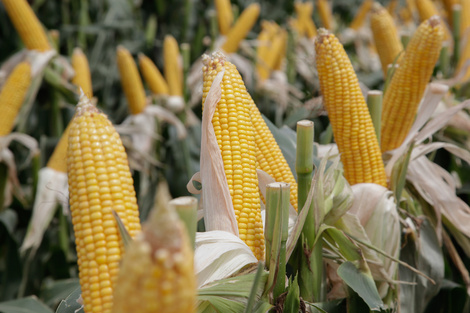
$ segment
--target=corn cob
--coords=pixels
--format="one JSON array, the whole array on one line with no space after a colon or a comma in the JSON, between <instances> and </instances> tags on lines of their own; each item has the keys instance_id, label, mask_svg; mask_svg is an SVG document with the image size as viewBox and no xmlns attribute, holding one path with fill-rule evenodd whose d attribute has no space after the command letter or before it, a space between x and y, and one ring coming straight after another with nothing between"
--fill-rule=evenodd
<instances>
[{"instance_id":1,"label":"corn cob","mask_svg":"<svg viewBox=\"0 0 470 313\"><path fill-rule=\"evenodd\" d=\"M75 72L75 76L73 77L72 82L74 84L78 87L81 88L87 97L92 98L93 96L93 91L92 86L91 75L88 60L86 56L78 46L73 52L71 62Z\"/></svg>"},{"instance_id":2,"label":"corn cob","mask_svg":"<svg viewBox=\"0 0 470 313\"><path fill-rule=\"evenodd\" d=\"M392 0L388 3L387 8L388 13L393 17L391 18L395 17L397 7L399 3L399 0Z\"/></svg>"},{"instance_id":3,"label":"corn cob","mask_svg":"<svg viewBox=\"0 0 470 313\"><path fill-rule=\"evenodd\" d=\"M142 113L146 106L146 99L145 92L142 81L139 74L137 67L133 58L128 50L122 46L117 46L117 62L121 78L121 84L123 88L128 104L130 112L134 115Z\"/></svg>"},{"instance_id":4,"label":"corn cob","mask_svg":"<svg viewBox=\"0 0 470 313\"><path fill-rule=\"evenodd\" d=\"M273 70L281 70L282 62L285 58L287 46L288 36L287 32L285 29L281 29L281 32L279 40L280 42L279 50L276 51L276 57L273 66ZM316 36L316 28L315 31L315 35L312 37Z\"/></svg>"},{"instance_id":5,"label":"corn cob","mask_svg":"<svg viewBox=\"0 0 470 313\"><path fill-rule=\"evenodd\" d=\"M47 38L47 36L41 24L31 7L26 0L2 0L6 10L13 24L26 48L30 50L46 51L51 49L51 46Z\"/></svg>"},{"instance_id":6,"label":"corn cob","mask_svg":"<svg viewBox=\"0 0 470 313\"><path fill-rule=\"evenodd\" d=\"M67 162L66 157L68 146L68 140L70 124L69 124L63 133L52 154L48 161L46 167L50 168L62 173L67 173Z\"/></svg>"},{"instance_id":7,"label":"corn cob","mask_svg":"<svg viewBox=\"0 0 470 313\"><path fill-rule=\"evenodd\" d=\"M388 65L396 62L398 65L399 61L397 57L403 49L403 46L398 35L398 33L392 17L387 10L384 9L380 4L376 3L372 10L370 18L370 26L372 31L375 44L381 63L384 77L387 77Z\"/></svg>"},{"instance_id":8,"label":"corn cob","mask_svg":"<svg viewBox=\"0 0 470 313\"><path fill-rule=\"evenodd\" d=\"M138 57L139 59L139 66L142 74L147 84L151 91L155 94L168 95L169 93L169 88L167 83L162 75L156 66L151 59L146 56L140 53Z\"/></svg>"},{"instance_id":9,"label":"corn cob","mask_svg":"<svg viewBox=\"0 0 470 313\"><path fill-rule=\"evenodd\" d=\"M0 94L0 107L2 114L0 114L0 136L4 136L9 134L13 130L16 117L23 103L30 85L31 83L31 65L27 62L21 62L13 70L4 84Z\"/></svg>"},{"instance_id":10,"label":"corn cob","mask_svg":"<svg viewBox=\"0 0 470 313\"><path fill-rule=\"evenodd\" d=\"M179 61L180 57L180 53L179 49L178 44L174 37L170 35L166 35L164 41L164 72L165 78L168 84L169 90L169 94L172 96L183 96L183 78L182 67Z\"/></svg>"},{"instance_id":11,"label":"corn cob","mask_svg":"<svg viewBox=\"0 0 470 313\"><path fill-rule=\"evenodd\" d=\"M470 61L470 32L467 38L466 44L463 48L462 53L459 60L456 72L459 73L463 68L465 64L469 59ZM467 68L463 78L462 77L461 82L466 82L470 80L470 68Z\"/></svg>"},{"instance_id":12,"label":"corn cob","mask_svg":"<svg viewBox=\"0 0 470 313\"><path fill-rule=\"evenodd\" d=\"M219 29L220 34L225 35L228 33L232 25L233 21L233 14L231 6L230 0L215 0L215 4L217 12L218 23Z\"/></svg>"},{"instance_id":13,"label":"corn cob","mask_svg":"<svg viewBox=\"0 0 470 313\"><path fill-rule=\"evenodd\" d=\"M114 292L113 313L131 313L135 312L144 313L190 313L195 312L195 296L196 292L195 277L193 266L193 253L185 227L171 207L165 207L155 208L148 220L144 223L142 233L129 245L122 260L119 275Z\"/></svg>"},{"instance_id":14,"label":"corn cob","mask_svg":"<svg viewBox=\"0 0 470 313\"><path fill-rule=\"evenodd\" d=\"M321 28L315 42L316 61L323 101L327 111L344 168L345 177L351 185L368 182L386 186L386 175L377 138L375 133L373 124L356 75L349 59L343 47L336 37Z\"/></svg>"},{"instance_id":15,"label":"corn cob","mask_svg":"<svg viewBox=\"0 0 470 313\"><path fill-rule=\"evenodd\" d=\"M227 53L233 53L237 51L240 43L246 36L255 24L260 12L260 5L257 3L252 3L243 11L227 35L226 39L221 48L221 49Z\"/></svg>"},{"instance_id":16,"label":"corn cob","mask_svg":"<svg viewBox=\"0 0 470 313\"><path fill-rule=\"evenodd\" d=\"M266 58L269 53L271 44L271 34L267 22L262 24L262 30L259 34L257 39L258 43L257 52L257 72L259 76L262 81L269 77L269 71L268 67L266 63Z\"/></svg>"},{"instance_id":17,"label":"corn cob","mask_svg":"<svg viewBox=\"0 0 470 313\"><path fill-rule=\"evenodd\" d=\"M119 269L119 262L124 248L113 213L113 209L118 215L133 238L140 230L139 213L136 200L132 177L128 165L127 156L119 136L107 116L101 113L91 103L86 96L82 93L77 107L77 111L70 125L68 142L67 159L68 179L71 211L78 259L79 275L85 311L89 313L110 313L112 308L112 298L113 290Z\"/></svg>"},{"instance_id":18,"label":"corn cob","mask_svg":"<svg viewBox=\"0 0 470 313\"><path fill-rule=\"evenodd\" d=\"M324 28L331 30L332 28L332 21L333 21L331 9L327 0L317 0L317 6L320 17L322 23Z\"/></svg>"},{"instance_id":19,"label":"corn cob","mask_svg":"<svg viewBox=\"0 0 470 313\"><path fill-rule=\"evenodd\" d=\"M430 0L415 0L416 5L419 15L421 23L422 22L429 19L430 18L435 15L440 16L439 10L437 8L435 4ZM449 41L452 40L452 35L450 31L445 25L441 25L442 28L444 32L444 39Z\"/></svg>"},{"instance_id":20,"label":"corn cob","mask_svg":"<svg viewBox=\"0 0 470 313\"><path fill-rule=\"evenodd\" d=\"M264 258L264 240L260 206L260 199L257 180L255 146L255 133L250 116L250 98L243 81L235 66L226 60L223 54L216 52L210 57L204 55L203 64L203 76L204 80L203 91L203 104L209 91L213 80L219 71L225 69L223 80L221 84L222 96L217 105L212 121L224 164L226 178L232 199L239 230L239 236L253 252L256 257L260 260Z\"/></svg>"},{"instance_id":21,"label":"corn cob","mask_svg":"<svg viewBox=\"0 0 470 313\"><path fill-rule=\"evenodd\" d=\"M452 8L454 4L458 4L462 1L462 2L466 0L442 0L441 1L441 2L444 7L446 12L446 16L449 22L449 25L452 25L452 13L453 9Z\"/></svg>"},{"instance_id":22,"label":"corn cob","mask_svg":"<svg viewBox=\"0 0 470 313\"><path fill-rule=\"evenodd\" d=\"M401 145L413 123L418 106L425 90L426 86L430 79L435 65L438 59L443 39L443 30L440 19L437 15L428 20L424 21L418 28L408 44L399 66L396 70L388 87L384 96L381 129L381 145L382 151L386 151L394 149Z\"/></svg>"},{"instance_id":23,"label":"corn cob","mask_svg":"<svg viewBox=\"0 0 470 313\"><path fill-rule=\"evenodd\" d=\"M354 18L349 27L354 30L358 30L363 24L366 18L366 17L370 10L374 2L374 0L364 0L358 10Z\"/></svg>"},{"instance_id":24,"label":"corn cob","mask_svg":"<svg viewBox=\"0 0 470 313\"><path fill-rule=\"evenodd\" d=\"M311 16L313 11L313 2L307 2L303 3L299 2L295 2L295 8L298 19L299 29L299 35L302 35L306 34L308 38L316 37L316 28Z\"/></svg>"},{"instance_id":25,"label":"corn cob","mask_svg":"<svg viewBox=\"0 0 470 313\"><path fill-rule=\"evenodd\" d=\"M470 40L470 0L460 0L461 8L461 36L466 36L467 40L467 45L469 44Z\"/></svg>"}]
</instances>

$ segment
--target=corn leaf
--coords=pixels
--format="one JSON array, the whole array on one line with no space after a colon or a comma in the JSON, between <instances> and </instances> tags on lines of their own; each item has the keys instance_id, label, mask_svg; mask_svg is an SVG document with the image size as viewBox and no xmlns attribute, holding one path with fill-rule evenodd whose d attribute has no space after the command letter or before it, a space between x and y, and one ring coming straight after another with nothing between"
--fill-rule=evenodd
<instances>
[{"instance_id":1,"label":"corn leaf","mask_svg":"<svg viewBox=\"0 0 470 313\"><path fill-rule=\"evenodd\" d=\"M84 310L81 295L81 289L82 288L78 287L64 300L62 300L58 307L56 311L56 313L84 313Z\"/></svg>"},{"instance_id":2,"label":"corn leaf","mask_svg":"<svg viewBox=\"0 0 470 313\"><path fill-rule=\"evenodd\" d=\"M51 307L55 307L64 299L68 296L75 290L80 287L78 278L72 278L70 279L66 279L53 281L47 284L45 288L41 291L41 298L47 305Z\"/></svg>"},{"instance_id":3,"label":"corn leaf","mask_svg":"<svg viewBox=\"0 0 470 313\"><path fill-rule=\"evenodd\" d=\"M34 295L29 297L0 303L0 312L5 313L53 313L53 311L49 308L36 297Z\"/></svg>"}]
</instances>

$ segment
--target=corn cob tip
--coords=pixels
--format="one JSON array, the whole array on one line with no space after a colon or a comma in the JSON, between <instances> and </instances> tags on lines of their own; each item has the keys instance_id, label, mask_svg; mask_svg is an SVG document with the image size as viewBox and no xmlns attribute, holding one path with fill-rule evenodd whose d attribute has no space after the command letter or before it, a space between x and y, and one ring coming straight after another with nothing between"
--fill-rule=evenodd
<instances>
[{"instance_id":1,"label":"corn cob tip","mask_svg":"<svg viewBox=\"0 0 470 313\"><path fill-rule=\"evenodd\" d=\"M317 36L316 40L321 43L323 42L324 38L330 35L332 35L329 31L328 29L324 28L319 28L317 32Z\"/></svg>"},{"instance_id":2,"label":"corn cob tip","mask_svg":"<svg viewBox=\"0 0 470 313\"><path fill-rule=\"evenodd\" d=\"M211 66L213 70L217 66L215 65L219 64L223 66L226 60L226 57L224 53L218 50L209 55L205 53L202 57L202 62L204 66L203 71L207 71Z\"/></svg>"},{"instance_id":3,"label":"corn cob tip","mask_svg":"<svg viewBox=\"0 0 470 313\"><path fill-rule=\"evenodd\" d=\"M374 2L372 6L371 11L372 13L376 13L382 10L383 9L384 9L383 7L380 3L376 2Z\"/></svg>"},{"instance_id":4,"label":"corn cob tip","mask_svg":"<svg viewBox=\"0 0 470 313\"><path fill-rule=\"evenodd\" d=\"M76 108L76 115L78 116L82 115L86 112L94 112L98 113L99 111L96 107L85 94L82 89L81 87L80 90L80 94L79 101Z\"/></svg>"},{"instance_id":5,"label":"corn cob tip","mask_svg":"<svg viewBox=\"0 0 470 313\"><path fill-rule=\"evenodd\" d=\"M440 17L438 15L434 15L428 19L428 22L431 27L435 27L439 25L440 25Z\"/></svg>"},{"instance_id":6,"label":"corn cob tip","mask_svg":"<svg viewBox=\"0 0 470 313\"><path fill-rule=\"evenodd\" d=\"M81 48L79 47L75 47L73 50L73 54L75 55L79 55L83 54L83 52Z\"/></svg>"}]
</instances>

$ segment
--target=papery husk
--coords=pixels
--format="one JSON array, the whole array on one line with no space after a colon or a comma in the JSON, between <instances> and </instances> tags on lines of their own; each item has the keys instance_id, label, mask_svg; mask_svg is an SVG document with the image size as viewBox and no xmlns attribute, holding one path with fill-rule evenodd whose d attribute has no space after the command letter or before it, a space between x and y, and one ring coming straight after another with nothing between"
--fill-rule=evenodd
<instances>
[{"instance_id":1,"label":"papery husk","mask_svg":"<svg viewBox=\"0 0 470 313\"><path fill-rule=\"evenodd\" d=\"M40 169L38 176L38 181L36 195L32 211L32 216L23 242L20 248L20 252L23 253L30 248L34 251L40 246L43 236L51 221L59 204L63 210L68 210L68 182L67 174L47 167Z\"/></svg>"},{"instance_id":2,"label":"papery husk","mask_svg":"<svg viewBox=\"0 0 470 313\"><path fill-rule=\"evenodd\" d=\"M303 77L310 86L319 91L318 71L317 73L315 62L315 56L314 39L300 38L298 42L297 46L295 50L295 57L296 69L300 76Z\"/></svg>"}]
</instances>

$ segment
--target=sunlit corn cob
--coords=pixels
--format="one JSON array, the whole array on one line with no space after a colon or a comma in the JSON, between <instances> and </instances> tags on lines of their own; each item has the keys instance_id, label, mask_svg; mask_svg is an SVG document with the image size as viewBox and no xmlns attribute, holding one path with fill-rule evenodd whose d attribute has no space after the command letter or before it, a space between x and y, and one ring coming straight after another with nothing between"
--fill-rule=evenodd
<instances>
[{"instance_id":1,"label":"sunlit corn cob","mask_svg":"<svg viewBox=\"0 0 470 313\"><path fill-rule=\"evenodd\" d=\"M0 136L4 136L9 134L13 130L16 117L23 103L31 83L31 65L27 62L22 62L17 65L11 73L4 84L0 93L0 111L2 112L0 115Z\"/></svg>"},{"instance_id":2,"label":"sunlit corn cob","mask_svg":"<svg viewBox=\"0 0 470 313\"><path fill-rule=\"evenodd\" d=\"M328 113L329 118L344 168L345 177L351 185L368 182L386 186L386 176L379 145L368 109L360 88L358 80L350 61L343 47L336 37L325 30L321 29L315 43L316 59L319 80L324 104Z\"/></svg>"},{"instance_id":3,"label":"sunlit corn cob","mask_svg":"<svg viewBox=\"0 0 470 313\"><path fill-rule=\"evenodd\" d=\"M133 58L128 50L122 46L117 46L117 62L121 78L121 84L125 94L131 114L133 115L142 113L146 106L146 99L145 92L142 81L139 74L137 67Z\"/></svg>"},{"instance_id":4,"label":"sunlit corn cob","mask_svg":"<svg viewBox=\"0 0 470 313\"><path fill-rule=\"evenodd\" d=\"M430 0L415 0L416 5L419 15L421 23L422 22L429 19L430 18L435 15L440 16L440 13L435 3ZM447 40L452 40L452 34L451 34L449 29L444 25L440 26L442 27L444 34L444 39Z\"/></svg>"},{"instance_id":5,"label":"sunlit corn cob","mask_svg":"<svg viewBox=\"0 0 470 313\"><path fill-rule=\"evenodd\" d=\"M320 18L324 28L331 30L333 25L332 24L333 21L331 9L329 4L327 0L317 0L317 6Z\"/></svg>"},{"instance_id":6,"label":"sunlit corn cob","mask_svg":"<svg viewBox=\"0 0 470 313\"><path fill-rule=\"evenodd\" d=\"M381 148L383 152L394 149L400 146L408 133L414 120L420 102L439 56L444 34L439 16L434 16L420 25L409 42L399 66L396 70L388 87L384 95L381 128Z\"/></svg>"},{"instance_id":7,"label":"sunlit corn cob","mask_svg":"<svg viewBox=\"0 0 470 313\"><path fill-rule=\"evenodd\" d=\"M285 29L281 29L281 32L278 39L280 42L279 48L277 48L275 56L275 60L273 66L273 70L281 70L282 62L285 58L286 52L287 47L288 35L287 31ZM315 35L312 36L316 36L316 27L315 29ZM311 37L308 34L309 38Z\"/></svg>"},{"instance_id":8,"label":"sunlit corn cob","mask_svg":"<svg viewBox=\"0 0 470 313\"><path fill-rule=\"evenodd\" d=\"M278 182L290 183L290 202L297 211L297 183L289 166L284 156L273 135L269 129L256 105L250 97L251 117L255 131L256 153L256 157L259 168L267 173Z\"/></svg>"},{"instance_id":9,"label":"sunlit corn cob","mask_svg":"<svg viewBox=\"0 0 470 313\"><path fill-rule=\"evenodd\" d=\"M257 67L257 72L261 80L266 80L269 76L269 71L268 67L266 63L266 58L270 51L271 41L271 33L268 27L269 27L267 22L263 20L262 26L262 30L259 34L257 39L258 43L257 52L257 62L256 69Z\"/></svg>"},{"instance_id":10,"label":"sunlit corn cob","mask_svg":"<svg viewBox=\"0 0 470 313\"><path fill-rule=\"evenodd\" d=\"M258 18L260 11L260 5L257 3L252 3L243 11L227 35L226 39L221 48L224 52L228 53L232 53L236 52L241 41L245 38L248 33L252 28L256 22Z\"/></svg>"},{"instance_id":11,"label":"sunlit corn cob","mask_svg":"<svg viewBox=\"0 0 470 313\"><path fill-rule=\"evenodd\" d=\"M138 59L139 57L139 64L140 70L143 76L145 81L152 92L152 93L156 94L169 95L169 88L167 83L162 75L152 60L143 54L139 54Z\"/></svg>"},{"instance_id":12,"label":"sunlit corn cob","mask_svg":"<svg viewBox=\"0 0 470 313\"><path fill-rule=\"evenodd\" d=\"M81 88L87 97L92 98L93 96L93 92L92 85L91 76L88 59L81 49L77 47L74 49L71 60L72 66L75 72L75 76L73 77L72 82L74 84L79 88Z\"/></svg>"},{"instance_id":13,"label":"sunlit corn cob","mask_svg":"<svg viewBox=\"0 0 470 313\"><path fill-rule=\"evenodd\" d=\"M225 35L228 33L232 25L233 21L233 14L231 6L230 0L215 0L215 5L217 12L217 17L219 29L220 34Z\"/></svg>"},{"instance_id":14,"label":"sunlit corn cob","mask_svg":"<svg viewBox=\"0 0 470 313\"><path fill-rule=\"evenodd\" d=\"M363 24L366 19L367 15L372 7L374 0L364 0L358 10L354 18L349 27L354 30L358 30Z\"/></svg>"},{"instance_id":15,"label":"sunlit corn cob","mask_svg":"<svg viewBox=\"0 0 470 313\"><path fill-rule=\"evenodd\" d=\"M375 44L381 63L384 76L385 78L387 75L388 65L395 62L398 64L399 60L397 57L403 49L403 46L398 34L395 24L392 17L387 10L383 8L380 4L376 3L372 9L370 20L370 24Z\"/></svg>"},{"instance_id":16,"label":"sunlit corn cob","mask_svg":"<svg viewBox=\"0 0 470 313\"><path fill-rule=\"evenodd\" d=\"M42 26L34 12L26 0L1 0L14 26L22 40L26 48L30 50L46 51L51 49L47 36Z\"/></svg>"},{"instance_id":17,"label":"sunlit corn cob","mask_svg":"<svg viewBox=\"0 0 470 313\"><path fill-rule=\"evenodd\" d=\"M470 0L460 0L461 8L461 36L466 36L467 44L468 46L470 43L470 14Z\"/></svg>"},{"instance_id":18,"label":"sunlit corn cob","mask_svg":"<svg viewBox=\"0 0 470 313\"><path fill-rule=\"evenodd\" d=\"M127 156L118 133L105 115L99 112L97 108L82 94L79 101L76 114L70 125L68 143L67 162L70 203L77 252L80 282L85 311L89 313L110 313L112 309L112 300L113 290L119 269L119 263L124 247L113 212L117 213L132 237L140 231L139 213L136 200L132 177L128 165Z\"/></svg>"},{"instance_id":19,"label":"sunlit corn cob","mask_svg":"<svg viewBox=\"0 0 470 313\"><path fill-rule=\"evenodd\" d=\"M59 172L66 173L67 171L67 157L66 157L68 146L68 138L69 134L70 124L69 124L63 133L56 146L46 166Z\"/></svg>"},{"instance_id":20,"label":"sunlit corn cob","mask_svg":"<svg viewBox=\"0 0 470 313\"><path fill-rule=\"evenodd\" d=\"M169 89L169 94L172 96L183 96L183 78L182 67L179 61L180 57L180 53L177 41L172 35L166 35L164 41L164 73Z\"/></svg>"},{"instance_id":21,"label":"sunlit corn cob","mask_svg":"<svg viewBox=\"0 0 470 313\"><path fill-rule=\"evenodd\" d=\"M301 36L305 34L309 39L315 37L317 32L316 27L312 19L313 6L313 2L306 2L304 3L298 2L295 3L295 8L298 19L298 23L299 33Z\"/></svg>"},{"instance_id":22,"label":"sunlit corn cob","mask_svg":"<svg viewBox=\"0 0 470 313\"><path fill-rule=\"evenodd\" d=\"M452 25L452 13L453 9L452 8L454 4L458 4L462 2L462 3L467 0L441 0L442 3L446 11L446 15L450 25Z\"/></svg>"},{"instance_id":23,"label":"sunlit corn cob","mask_svg":"<svg viewBox=\"0 0 470 313\"><path fill-rule=\"evenodd\" d=\"M186 230L173 208L163 206L154 210L147 221L143 224L142 231L127 248L122 260L119 274L114 293L113 313L132 313L136 312L143 313L190 313L195 312L196 281L193 266L193 253Z\"/></svg>"},{"instance_id":24,"label":"sunlit corn cob","mask_svg":"<svg viewBox=\"0 0 470 313\"><path fill-rule=\"evenodd\" d=\"M209 91L213 80L219 71L225 69L223 80L221 84L222 96L216 107L212 122L224 164L225 173L233 204L238 224L239 236L253 252L256 257L260 260L264 258L264 238L260 207L260 197L258 187L256 168L255 141L255 132L251 121L249 104L251 98L247 91L243 81L235 66L226 60L223 54L216 52L210 57L205 55L203 61L203 77L204 81L203 90L203 104Z\"/></svg>"}]
</instances>

